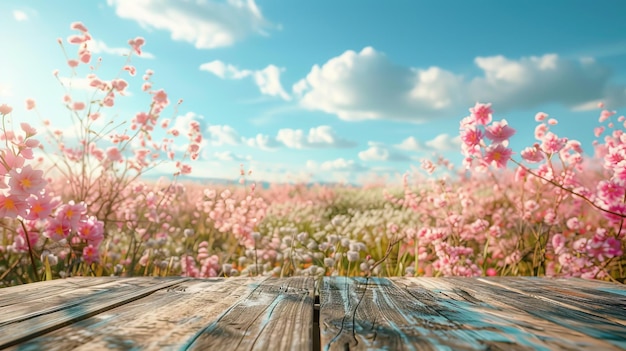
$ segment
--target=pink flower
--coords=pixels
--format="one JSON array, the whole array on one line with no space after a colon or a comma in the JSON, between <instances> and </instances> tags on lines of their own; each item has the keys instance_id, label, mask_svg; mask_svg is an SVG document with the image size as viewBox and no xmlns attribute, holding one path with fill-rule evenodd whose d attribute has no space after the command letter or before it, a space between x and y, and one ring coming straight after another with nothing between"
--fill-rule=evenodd
<instances>
[{"instance_id":1,"label":"pink flower","mask_svg":"<svg viewBox=\"0 0 626 351\"><path fill-rule=\"evenodd\" d=\"M537 140L541 140L545 135L548 129L547 125L543 123L540 123L535 129L535 137Z\"/></svg>"},{"instance_id":2,"label":"pink flower","mask_svg":"<svg viewBox=\"0 0 626 351\"><path fill-rule=\"evenodd\" d=\"M474 107L469 109L470 112L477 124L486 125L490 123L492 118L492 114L491 103L486 104L482 104L477 102Z\"/></svg>"},{"instance_id":3,"label":"pink flower","mask_svg":"<svg viewBox=\"0 0 626 351\"><path fill-rule=\"evenodd\" d=\"M81 62L85 63L85 64L89 63L91 59L91 55L90 51L86 50L81 50L79 53L80 58L79 58Z\"/></svg>"},{"instance_id":4,"label":"pink flower","mask_svg":"<svg viewBox=\"0 0 626 351\"><path fill-rule=\"evenodd\" d=\"M142 47L145 43L145 42L144 38L140 37L136 37L135 39L132 39L128 41L128 44L131 45L131 46L138 55L141 55L141 45Z\"/></svg>"},{"instance_id":5,"label":"pink flower","mask_svg":"<svg viewBox=\"0 0 626 351\"><path fill-rule=\"evenodd\" d=\"M72 35L67 38L67 41L72 44L81 44L86 41L86 37L81 35Z\"/></svg>"},{"instance_id":6,"label":"pink flower","mask_svg":"<svg viewBox=\"0 0 626 351\"><path fill-rule=\"evenodd\" d=\"M75 111L79 111L84 109L85 108L85 104L82 102L74 102L72 108Z\"/></svg>"},{"instance_id":7,"label":"pink flower","mask_svg":"<svg viewBox=\"0 0 626 351\"><path fill-rule=\"evenodd\" d=\"M490 277L496 276L497 274L497 270L494 268L488 268L486 271L486 275Z\"/></svg>"},{"instance_id":8,"label":"pink flower","mask_svg":"<svg viewBox=\"0 0 626 351\"><path fill-rule=\"evenodd\" d=\"M538 122L545 120L548 116L549 115L543 112L538 112L535 116L535 120Z\"/></svg>"},{"instance_id":9,"label":"pink flower","mask_svg":"<svg viewBox=\"0 0 626 351\"><path fill-rule=\"evenodd\" d=\"M67 61L68 66L73 68L78 66L79 65L79 61L74 59L71 59Z\"/></svg>"},{"instance_id":10,"label":"pink flower","mask_svg":"<svg viewBox=\"0 0 626 351\"><path fill-rule=\"evenodd\" d=\"M26 108L27 110L31 110L35 108L35 100L30 98L26 100Z\"/></svg>"},{"instance_id":11,"label":"pink flower","mask_svg":"<svg viewBox=\"0 0 626 351\"><path fill-rule=\"evenodd\" d=\"M45 231L44 231L43 235L55 241L59 241L66 238L69 235L71 228L70 222L68 220L60 218L49 218L45 227Z\"/></svg>"},{"instance_id":12,"label":"pink flower","mask_svg":"<svg viewBox=\"0 0 626 351\"><path fill-rule=\"evenodd\" d=\"M0 218L8 217L9 218L25 217L27 213L28 205L23 196L13 195L5 196L4 194L0 194Z\"/></svg>"},{"instance_id":13,"label":"pink flower","mask_svg":"<svg viewBox=\"0 0 626 351\"><path fill-rule=\"evenodd\" d=\"M12 150L8 149L0 150L0 154L4 160L3 165L9 168L5 170L7 172L14 168L19 168L23 166L25 162L25 158L19 155L15 155ZM0 174L3 174L5 172L0 171ZM5 167L0 166L1 169Z\"/></svg>"},{"instance_id":14,"label":"pink flower","mask_svg":"<svg viewBox=\"0 0 626 351\"><path fill-rule=\"evenodd\" d=\"M88 32L88 30L85 25L81 22L72 22L70 26L71 29L76 30L83 32L83 33Z\"/></svg>"},{"instance_id":15,"label":"pink flower","mask_svg":"<svg viewBox=\"0 0 626 351\"><path fill-rule=\"evenodd\" d=\"M598 195L600 198L608 203L616 202L617 200L621 201L624 195L626 189L618 183L611 181L607 181L603 180L598 183L597 187Z\"/></svg>"},{"instance_id":16,"label":"pink flower","mask_svg":"<svg viewBox=\"0 0 626 351\"><path fill-rule=\"evenodd\" d=\"M74 201L70 201L70 202L61 206L58 212L56 217L60 220L66 221L71 225L71 229L78 230L80 221L82 216L86 214L87 210L86 206L84 202L78 203L80 204L75 204Z\"/></svg>"},{"instance_id":17,"label":"pink flower","mask_svg":"<svg viewBox=\"0 0 626 351\"><path fill-rule=\"evenodd\" d=\"M9 171L9 178L10 193L21 196L36 195L45 187L47 183L43 176L43 170L34 170L30 164L22 168L15 168Z\"/></svg>"},{"instance_id":18,"label":"pink flower","mask_svg":"<svg viewBox=\"0 0 626 351\"><path fill-rule=\"evenodd\" d=\"M42 220L48 218L51 214L54 209L60 204L60 198L56 197L52 198L44 193L36 197L30 197L26 200L29 206L29 210L27 215L25 218L29 220Z\"/></svg>"},{"instance_id":19,"label":"pink flower","mask_svg":"<svg viewBox=\"0 0 626 351\"><path fill-rule=\"evenodd\" d=\"M506 120L501 120L503 121L498 121L494 122L490 125L485 127L485 137L491 140L495 143L500 143L508 139L515 134L515 129L509 127Z\"/></svg>"},{"instance_id":20,"label":"pink flower","mask_svg":"<svg viewBox=\"0 0 626 351\"><path fill-rule=\"evenodd\" d=\"M114 162L116 161L120 161L124 158L117 147L109 147L106 151L107 158L110 160Z\"/></svg>"},{"instance_id":21,"label":"pink flower","mask_svg":"<svg viewBox=\"0 0 626 351\"><path fill-rule=\"evenodd\" d=\"M87 240L88 244L91 245L98 246L104 237L104 224L102 221L98 221L95 216L91 216L86 220L81 222L77 232L79 237L84 240Z\"/></svg>"},{"instance_id":22,"label":"pink flower","mask_svg":"<svg viewBox=\"0 0 626 351\"><path fill-rule=\"evenodd\" d=\"M564 252L566 238L563 235L559 233L560 234L555 234L552 238L552 245L556 254L560 254Z\"/></svg>"},{"instance_id":23,"label":"pink flower","mask_svg":"<svg viewBox=\"0 0 626 351\"><path fill-rule=\"evenodd\" d=\"M599 118L599 122L601 123L605 121L613 115L617 113L614 111L603 110Z\"/></svg>"},{"instance_id":24,"label":"pink flower","mask_svg":"<svg viewBox=\"0 0 626 351\"><path fill-rule=\"evenodd\" d=\"M483 137L482 131L478 129L475 127L469 127L461 131L461 136L460 134L461 139L466 146L471 147L478 145L479 145Z\"/></svg>"},{"instance_id":25,"label":"pink flower","mask_svg":"<svg viewBox=\"0 0 626 351\"><path fill-rule=\"evenodd\" d=\"M512 153L511 149L507 148L501 144L494 145L490 145L486 150L484 159L488 164L492 164L497 168L505 168L508 161L511 157Z\"/></svg>"},{"instance_id":26,"label":"pink flower","mask_svg":"<svg viewBox=\"0 0 626 351\"><path fill-rule=\"evenodd\" d=\"M85 263L90 264L94 263L99 261L99 252L97 248L91 245L89 245L83 248L83 254L82 258Z\"/></svg>"},{"instance_id":27,"label":"pink flower","mask_svg":"<svg viewBox=\"0 0 626 351\"><path fill-rule=\"evenodd\" d=\"M13 108L5 104L1 104L3 105L0 105L0 114L2 115L6 115L10 113L11 113L12 109Z\"/></svg>"},{"instance_id":28,"label":"pink flower","mask_svg":"<svg viewBox=\"0 0 626 351\"><path fill-rule=\"evenodd\" d=\"M619 162L613 167L613 177L610 179L622 185L626 185L626 160L623 160Z\"/></svg>"},{"instance_id":29,"label":"pink flower","mask_svg":"<svg viewBox=\"0 0 626 351\"><path fill-rule=\"evenodd\" d=\"M110 82L113 88L114 89L120 92L124 91L124 90L128 85L128 84L125 80L121 79L116 79Z\"/></svg>"},{"instance_id":30,"label":"pink flower","mask_svg":"<svg viewBox=\"0 0 626 351\"><path fill-rule=\"evenodd\" d=\"M153 101L158 104L162 104L166 105L169 104L168 98L166 92L162 89L155 92L153 97Z\"/></svg>"},{"instance_id":31,"label":"pink flower","mask_svg":"<svg viewBox=\"0 0 626 351\"><path fill-rule=\"evenodd\" d=\"M557 136L551 132L548 132L544 137L541 145L541 149L547 154L551 154L558 153L565 145L565 141Z\"/></svg>"},{"instance_id":32,"label":"pink flower","mask_svg":"<svg viewBox=\"0 0 626 351\"><path fill-rule=\"evenodd\" d=\"M29 125L28 123L22 122L20 125L21 129L25 132L26 136L26 138L28 138L35 135L37 133L36 129ZM33 103L34 105L34 102Z\"/></svg>"},{"instance_id":33,"label":"pink flower","mask_svg":"<svg viewBox=\"0 0 626 351\"><path fill-rule=\"evenodd\" d=\"M567 227L572 230L579 230L581 225L579 219L576 217L572 217L568 219L566 223Z\"/></svg>"},{"instance_id":34,"label":"pink flower","mask_svg":"<svg viewBox=\"0 0 626 351\"><path fill-rule=\"evenodd\" d=\"M543 153L536 147L528 147L521 151L521 154L522 158L528 162L535 163L541 162L544 158Z\"/></svg>"},{"instance_id":35,"label":"pink flower","mask_svg":"<svg viewBox=\"0 0 626 351\"><path fill-rule=\"evenodd\" d=\"M130 76L135 76L136 72L136 68L133 66L127 65L122 68L126 71L128 71Z\"/></svg>"}]
</instances>

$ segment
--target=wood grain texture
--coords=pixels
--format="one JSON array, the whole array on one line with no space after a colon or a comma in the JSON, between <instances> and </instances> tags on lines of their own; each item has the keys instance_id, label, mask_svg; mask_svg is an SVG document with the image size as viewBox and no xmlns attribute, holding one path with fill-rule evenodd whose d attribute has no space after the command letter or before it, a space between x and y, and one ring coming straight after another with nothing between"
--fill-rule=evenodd
<instances>
[{"instance_id":1,"label":"wood grain texture","mask_svg":"<svg viewBox=\"0 0 626 351\"><path fill-rule=\"evenodd\" d=\"M586 286L584 279L575 279L571 280L561 279L558 280L554 279L526 278L522 279L498 278L486 278L479 281L491 284L523 294L557 304L561 304L570 308L605 318L613 322L626 326L626 287L622 285L612 284L608 286L604 286L604 284L594 284L590 287ZM625 295L621 295L615 292L620 290L624 291Z\"/></svg>"},{"instance_id":2,"label":"wood grain texture","mask_svg":"<svg viewBox=\"0 0 626 351\"><path fill-rule=\"evenodd\" d=\"M381 349L406 350L577 350L618 350L623 348L621 335L626 329L608 320L522 295L519 299L515 292L508 296L499 291L491 294L491 289L501 289L476 280L444 278L418 278L362 279L331 278L325 280L320 292L320 317L322 350L358 350ZM532 306L537 309L552 309L546 312L526 312ZM472 288L477 282L480 287L476 289Z\"/></svg>"},{"instance_id":3,"label":"wood grain texture","mask_svg":"<svg viewBox=\"0 0 626 351\"><path fill-rule=\"evenodd\" d=\"M492 304L499 307L503 313L514 316L512 321L522 325L539 327L533 332L543 334L542 340L548 338L550 349L601 350L622 349L626 348L626 327L607 318L573 308L566 304L559 303L540 294L530 295L521 291L516 291L487 282L483 279L446 278L441 282L430 281L431 286L435 283L439 288L447 283L449 287L447 293L461 295L467 301L473 301L473 303ZM420 284L426 284L427 280L420 280ZM508 280L516 280L517 278L512 277Z\"/></svg>"},{"instance_id":4,"label":"wood grain texture","mask_svg":"<svg viewBox=\"0 0 626 351\"><path fill-rule=\"evenodd\" d=\"M114 279L97 285L74 287L69 287L63 291L34 301L28 299L24 302L2 307L0 311L0 348L7 347L57 329L146 296L176 284L180 279L139 278ZM41 289L46 289L46 284L43 282L38 284Z\"/></svg>"},{"instance_id":5,"label":"wood grain texture","mask_svg":"<svg viewBox=\"0 0 626 351\"><path fill-rule=\"evenodd\" d=\"M306 277L294 277L287 279L272 278L254 284L247 295L241 298L211 323L207 325L186 345L186 349L201 350L311 350L312 346L314 295L314 279Z\"/></svg>"},{"instance_id":6,"label":"wood grain texture","mask_svg":"<svg viewBox=\"0 0 626 351\"><path fill-rule=\"evenodd\" d=\"M138 350L316 350L318 345L324 350L616 350L626 349L626 286L583 280L510 277L494 278L360 278L324 277L319 288L319 324L314 309L316 280L308 277L285 278L251 277L204 279L172 278L104 278L74 278L0 289L0 348L7 347L11 350L94 350L101 349Z\"/></svg>"},{"instance_id":7,"label":"wood grain texture","mask_svg":"<svg viewBox=\"0 0 626 351\"><path fill-rule=\"evenodd\" d=\"M425 302L410 294L408 290L385 278L349 278L337 277L324 279L320 292L320 329L322 350L370 350L377 349L400 350L473 350L485 348L464 330L460 323L441 314L437 303L432 303L433 298Z\"/></svg>"},{"instance_id":8,"label":"wood grain texture","mask_svg":"<svg viewBox=\"0 0 626 351\"><path fill-rule=\"evenodd\" d=\"M295 278L288 281L254 277L187 281L168 289L162 289L150 295L20 344L15 350L35 350L44 348L48 350L92 350L96 349L153 350L206 349L225 350L257 349L262 350L289 350L295 347L299 350L310 349L313 302L313 278Z\"/></svg>"},{"instance_id":9,"label":"wood grain texture","mask_svg":"<svg viewBox=\"0 0 626 351\"><path fill-rule=\"evenodd\" d=\"M0 289L0 307L10 306L16 304L23 304L30 301L36 301L44 298L71 290L83 287L93 286L112 281L116 279L112 277L73 277L71 278L54 280L31 284L26 284ZM3 314L0 309L0 316Z\"/></svg>"}]
</instances>

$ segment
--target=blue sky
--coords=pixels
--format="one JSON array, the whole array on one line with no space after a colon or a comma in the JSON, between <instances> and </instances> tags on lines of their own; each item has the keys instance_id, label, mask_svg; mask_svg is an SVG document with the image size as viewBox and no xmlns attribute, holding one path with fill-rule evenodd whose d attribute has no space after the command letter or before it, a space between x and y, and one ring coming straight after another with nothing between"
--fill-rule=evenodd
<instances>
[{"instance_id":1,"label":"blue sky","mask_svg":"<svg viewBox=\"0 0 626 351\"><path fill-rule=\"evenodd\" d=\"M38 123L34 115L23 110L24 99L34 97L42 114L55 125L68 126L72 122L61 104L63 90L50 72L58 68L63 76L70 73L56 39L71 36L70 22L82 21L96 40L92 48L103 61L99 76L114 77L125 60L118 49L127 47L128 38L145 37L144 55L131 61L141 71L153 69L155 86L165 88L172 101L185 100L178 110L181 121L192 118L200 121L207 141L200 160L194 164L197 177L237 179L240 163L253 170L252 179L272 181L345 181L361 183L382 175L392 179L438 153L458 163L461 159L457 136L459 123L476 101L493 103L494 119L505 118L517 132L510 143L516 152L533 143L534 115L541 110L560 121L552 130L561 136L582 141L585 152L592 153L593 129L598 123L598 101L622 115L626 102L626 1L398 1L349 0L283 1L271 0L189 1L142 0L68 1L64 2L13 0L0 3L2 62L0 66L0 102L15 106L13 119ZM128 118L148 106L138 80L129 80L132 97L115 109L110 118ZM76 50L66 44L72 57Z\"/></svg>"}]
</instances>

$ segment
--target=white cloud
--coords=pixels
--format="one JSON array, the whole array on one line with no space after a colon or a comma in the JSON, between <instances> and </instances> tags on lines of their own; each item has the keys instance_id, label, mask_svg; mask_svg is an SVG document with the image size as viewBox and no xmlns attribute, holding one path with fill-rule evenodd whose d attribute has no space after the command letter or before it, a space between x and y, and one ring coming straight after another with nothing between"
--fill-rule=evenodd
<instances>
[{"instance_id":1,"label":"white cloud","mask_svg":"<svg viewBox=\"0 0 626 351\"><path fill-rule=\"evenodd\" d=\"M339 158L334 160L322 162L321 164L311 160L307 160L306 167L313 170L321 170L325 172L359 172L367 170L366 167L357 163L352 160L347 160L343 158Z\"/></svg>"},{"instance_id":2,"label":"white cloud","mask_svg":"<svg viewBox=\"0 0 626 351\"><path fill-rule=\"evenodd\" d=\"M400 143L393 145L397 149L416 152L437 151L445 151L460 150L460 145L461 143L460 136L453 137L446 133L442 133L430 140L423 143L412 136L405 139Z\"/></svg>"},{"instance_id":3,"label":"white cloud","mask_svg":"<svg viewBox=\"0 0 626 351\"><path fill-rule=\"evenodd\" d=\"M212 73L220 78L225 79L241 79L252 75L254 71L248 70L240 70L234 66L230 64L226 64L219 60L215 60L200 65L200 70L203 70Z\"/></svg>"},{"instance_id":4,"label":"white cloud","mask_svg":"<svg viewBox=\"0 0 626 351\"><path fill-rule=\"evenodd\" d=\"M297 149L314 148L342 148L355 146L357 144L345 139L339 138L330 126L323 125L309 129L307 136L302 129L280 129L277 134L276 140L282 143L289 148Z\"/></svg>"},{"instance_id":5,"label":"white cloud","mask_svg":"<svg viewBox=\"0 0 626 351\"><path fill-rule=\"evenodd\" d=\"M181 143L182 140L189 140L187 136L190 129L190 124L193 122L197 122L200 126L200 131L205 130L205 126L204 117L193 112L188 112L184 115L180 115L176 117L170 124L167 130L171 130L173 129L177 130L180 134L179 138L174 138L174 145L171 145L173 149L180 152L186 152L189 146L189 143ZM205 137L199 145L201 154L205 154L202 152L208 144L209 142Z\"/></svg>"},{"instance_id":6,"label":"white cloud","mask_svg":"<svg viewBox=\"0 0 626 351\"><path fill-rule=\"evenodd\" d=\"M73 90L76 89L81 90L94 91L97 89L89 84L91 81L89 79L80 77L65 77L59 76L59 80L64 86Z\"/></svg>"},{"instance_id":7,"label":"white cloud","mask_svg":"<svg viewBox=\"0 0 626 351\"><path fill-rule=\"evenodd\" d=\"M368 142L369 148L364 151L358 153L359 158L364 161L409 161L410 159L407 155L395 151L388 148L385 144L377 142L372 142Z\"/></svg>"},{"instance_id":8,"label":"white cloud","mask_svg":"<svg viewBox=\"0 0 626 351\"><path fill-rule=\"evenodd\" d=\"M255 136L249 138L241 136L234 128L228 125L210 125L206 130L206 139L212 146L233 145L237 145L244 144L251 147L269 151L272 151L282 146L295 149L314 148L341 148L354 146L356 143L338 137L330 126L320 126L311 128L306 135L301 129L280 129L275 137L259 133ZM188 124L188 119L182 118L179 123L183 123L185 128ZM180 128L176 124L175 128Z\"/></svg>"},{"instance_id":9,"label":"white cloud","mask_svg":"<svg viewBox=\"0 0 626 351\"><path fill-rule=\"evenodd\" d=\"M444 133L437 136L433 139L426 142L426 145L432 149L437 151L441 151L460 150L461 141L460 136L453 137L445 133Z\"/></svg>"},{"instance_id":10,"label":"white cloud","mask_svg":"<svg viewBox=\"0 0 626 351\"><path fill-rule=\"evenodd\" d=\"M214 146L229 145L237 145L242 142L242 138L235 129L230 126L226 125L210 125L206 130L208 134L207 139L210 144Z\"/></svg>"},{"instance_id":11,"label":"white cloud","mask_svg":"<svg viewBox=\"0 0 626 351\"><path fill-rule=\"evenodd\" d=\"M11 86L8 84L6 84L0 83L0 97L9 97L13 96Z\"/></svg>"},{"instance_id":12,"label":"white cloud","mask_svg":"<svg viewBox=\"0 0 626 351\"><path fill-rule=\"evenodd\" d=\"M314 65L306 77L292 85L292 91L299 99L300 105L311 110L318 110L333 114L344 120L388 119L419 122L445 116L455 117L459 110L465 111L477 101L492 102L497 111L504 112L516 108L530 108L546 103L556 103L572 107L602 98L616 107L626 104L626 92L623 86L618 87L609 85L610 71L595 61L587 59L577 60L562 58L555 54L508 59L502 56L478 57L473 62L482 72L479 76L468 79L461 73L452 72L439 67L417 68L396 65L383 54L369 46L359 52L347 51L321 65Z\"/></svg>"},{"instance_id":13,"label":"white cloud","mask_svg":"<svg viewBox=\"0 0 626 351\"><path fill-rule=\"evenodd\" d=\"M237 0L217 1L213 0L191 1L143 0L107 0L108 4L115 7L116 14L120 17L137 21L143 28L164 30L169 31L173 40L189 42L199 49L211 49L221 47L230 46L250 35L254 34L267 35L266 29L270 29L278 27L266 20L254 0Z\"/></svg>"},{"instance_id":14,"label":"white cloud","mask_svg":"<svg viewBox=\"0 0 626 351\"><path fill-rule=\"evenodd\" d=\"M395 147L402 150L415 151L423 151L425 150L425 146L413 136L412 136L405 139L399 144L394 145L394 148Z\"/></svg>"},{"instance_id":15,"label":"white cloud","mask_svg":"<svg viewBox=\"0 0 626 351\"><path fill-rule=\"evenodd\" d=\"M12 13L15 20L19 22L22 21L26 21L30 18L29 17L25 12L18 10L13 10Z\"/></svg>"},{"instance_id":16,"label":"white cloud","mask_svg":"<svg viewBox=\"0 0 626 351\"><path fill-rule=\"evenodd\" d=\"M124 56L128 55L131 51L131 47L109 47L107 44L100 40L87 40L87 46L90 51L95 54L104 53L113 55ZM140 55L133 54L136 56L143 58L149 59L153 59L154 55L148 52L143 51Z\"/></svg>"},{"instance_id":17,"label":"white cloud","mask_svg":"<svg viewBox=\"0 0 626 351\"><path fill-rule=\"evenodd\" d=\"M273 65L269 65L262 70L254 72L254 80L256 84L259 88L262 94L272 96L277 96L287 101L291 100L291 97L286 93L281 84L280 79L280 73L285 70Z\"/></svg>"},{"instance_id":18,"label":"white cloud","mask_svg":"<svg viewBox=\"0 0 626 351\"><path fill-rule=\"evenodd\" d=\"M252 157L248 155L249 156L238 155L240 154L234 154L234 153L230 151L226 151L220 152L217 151L213 154L215 159L217 159L221 161L238 161L236 162L251 161Z\"/></svg>"},{"instance_id":19,"label":"white cloud","mask_svg":"<svg viewBox=\"0 0 626 351\"><path fill-rule=\"evenodd\" d=\"M279 147L279 143L275 139L267 135L261 134L257 134L256 137L251 138L246 140L246 144L251 147L255 147L264 150L268 151L272 151Z\"/></svg>"},{"instance_id":20,"label":"white cloud","mask_svg":"<svg viewBox=\"0 0 626 351\"><path fill-rule=\"evenodd\" d=\"M199 65L201 70L209 72L217 76L222 79L242 79L247 77L251 77L263 95L276 96L288 101L292 99L284 89L280 81L280 74L285 70L274 65L269 65L265 68L261 70L255 70L239 69L235 66L223 62L219 60L216 60Z\"/></svg>"}]
</instances>

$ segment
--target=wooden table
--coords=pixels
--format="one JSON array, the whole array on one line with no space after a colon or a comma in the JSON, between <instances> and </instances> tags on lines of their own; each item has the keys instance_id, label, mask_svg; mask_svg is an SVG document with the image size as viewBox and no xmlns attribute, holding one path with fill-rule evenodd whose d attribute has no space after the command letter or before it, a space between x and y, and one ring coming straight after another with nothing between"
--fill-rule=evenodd
<instances>
[{"instance_id":1,"label":"wooden table","mask_svg":"<svg viewBox=\"0 0 626 351\"><path fill-rule=\"evenodd\" d=\"M185 278L119 278L101 277L57 280L0 289L0 349L23 350L115 349L134 350L147 349L250 350L497 350L626 350L626 286L578 279L508 278L471 279L455 278L349 278L339 277L318 279L303 277L281 279L262 277L193 280Z\"/></svg>"}]
</instances>

